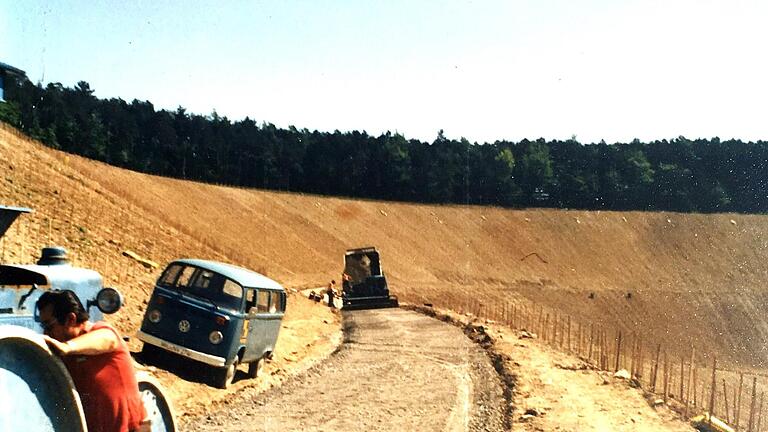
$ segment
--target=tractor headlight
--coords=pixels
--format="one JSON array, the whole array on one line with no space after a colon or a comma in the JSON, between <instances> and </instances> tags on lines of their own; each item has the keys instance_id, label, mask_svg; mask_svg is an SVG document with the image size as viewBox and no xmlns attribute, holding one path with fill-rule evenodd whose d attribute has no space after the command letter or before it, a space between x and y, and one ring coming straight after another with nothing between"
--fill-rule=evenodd
<instances>
[{"instance_id":1,"label":"tractor headlight","mask_svg":"<svg viewBox=\"0 0 768 432\"><path fill-rule=\"evenodd\" d=\"M157 323L161 320L162 316L161 312L156 309L154 309L149 312L148 317L149 321L153 323Z\"/></svg>"},{"instance_id":2,"label":"tractor headlight","mask_svg":"<svg viewBox=\"0 0 768 432\"><path fill-rule=\"evenodd\" d=\"M219 331L212 331L209 335L209 341L213 344L218 344L222 342L223 338L223 334Z\"/></svg>"},{"instance_id":3,"label":"tractor headlight","mask_svg":"<svg viewBox=\"0 0 768 432\"><path fill-rule=\"evenodd\" d=\"M117 312L123 304L123 299L121 294L116 289L107 287L99 291L96 297L98 309L103 313L110 314Z\"/></svg>"}]
</instances>

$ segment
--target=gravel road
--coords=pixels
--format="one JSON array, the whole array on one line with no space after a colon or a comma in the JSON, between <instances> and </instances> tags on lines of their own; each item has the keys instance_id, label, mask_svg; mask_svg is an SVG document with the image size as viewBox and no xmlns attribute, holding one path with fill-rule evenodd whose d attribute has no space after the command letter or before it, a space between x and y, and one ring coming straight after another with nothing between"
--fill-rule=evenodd
<instances>
[{"instance_id":1,"label":"gravel road","mask_svg":"<svg viewBox=\"0 0 768 432\"><path fill-rule=\"evenodd\" d=\"M243 395L236 401L212 407L210 414L189 419L185 429L205 431L394 431L504 431L504 400L501 382L487 355L458 328L414 312L398 309L380 309L349 312L344 312L345 341L337 352L320 365L280 387L255 396Z\"/></svg>"}]
</instances>

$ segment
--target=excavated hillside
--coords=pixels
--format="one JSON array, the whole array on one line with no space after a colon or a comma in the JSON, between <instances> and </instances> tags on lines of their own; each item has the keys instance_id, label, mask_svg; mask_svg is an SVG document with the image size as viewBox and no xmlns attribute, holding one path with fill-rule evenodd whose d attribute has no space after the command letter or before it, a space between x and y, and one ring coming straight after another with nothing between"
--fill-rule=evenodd
<instances>
[{"instance_id":1,"label":"excavated hillside","mask_svg":"<svg viewBox=\"0 0 768 432\"><path fill-rule=\"evenodd\" d=\"M123 331L133 332L140 322L143 305L158 271L146 271L120 253L128 249L161 264L180 256L220 259L258 270L292 288L318 287L339 276L345 248L372 245L380 249L393 292L408 301L443 303L471 300L490 304L499 300L530 301L590 322L621 325L670 346L706 346L727 363L761 368L768 359L767 284L768 217L759 215L581 211L426 205L345 199L209 185L136 173L48 149L5 126L0 131L0 203L34 208L36 212L11 230L2 247L6 261L30 260L44 244L56 243L69 247L78 262L97 268L128 295L128 306L116 320Z\"/></svg>"}]
</instances>

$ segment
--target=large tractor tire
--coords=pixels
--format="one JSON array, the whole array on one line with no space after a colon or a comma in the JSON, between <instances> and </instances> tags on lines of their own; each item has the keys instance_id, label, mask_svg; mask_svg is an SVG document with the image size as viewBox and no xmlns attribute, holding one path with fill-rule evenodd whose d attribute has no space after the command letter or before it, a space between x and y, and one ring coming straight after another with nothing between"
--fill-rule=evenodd
<instances>
[{"instance_id":1,"label":"large tractor tire","mask_svg":"<svg viewBox=\"0 0 768 432\"><path fill-rule=\"evenodd\" d=\"M3 324L0 328L0 424L3 430L20 431L63 432L67 431L80 432L87 430L81 403L68 372L62 362L50 352L42 336L24 327Z\"/></svg>"}]
</instances>

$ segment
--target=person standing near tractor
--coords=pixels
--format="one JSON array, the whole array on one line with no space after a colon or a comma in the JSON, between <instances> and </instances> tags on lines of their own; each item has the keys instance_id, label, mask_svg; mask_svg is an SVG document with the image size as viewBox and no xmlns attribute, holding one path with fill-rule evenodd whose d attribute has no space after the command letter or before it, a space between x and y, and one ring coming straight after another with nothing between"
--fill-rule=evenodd
<instances>
[{"instance_id":1,"label":"person standing near tractor","mask_svg":"<svg viewBox=\"0 0 768 432\"><path fill-rule=\"evenodd\" d=\"M335 308L334 302L335 290L335 280L332 280L328 285L326 293L328 297L328 306L331 308Z\"/></svg>"},{"instance_id":2,"label":"person standing near tractor","mask_svg":"<svg viewBox=\"0 0 768 432\"><path fill-rule=\"evenodd\" d=\"M147 416L139 391L129 350L114 328L104 322L89 322L89 315L75 294L69 290L45 292L38 300L36 306L39 312L39 319L44 331L45 341L54 353L61 357L70 374L81 399L88 429L92 432L129 432L149 430L149 422L145 420Z\"/></svg>"}]
</instances>

